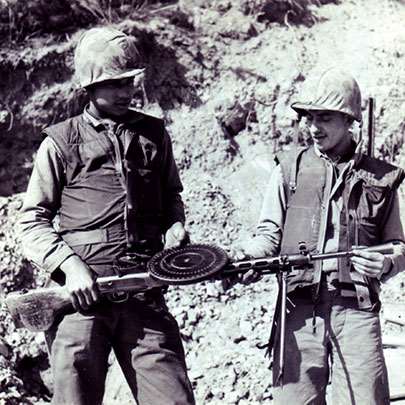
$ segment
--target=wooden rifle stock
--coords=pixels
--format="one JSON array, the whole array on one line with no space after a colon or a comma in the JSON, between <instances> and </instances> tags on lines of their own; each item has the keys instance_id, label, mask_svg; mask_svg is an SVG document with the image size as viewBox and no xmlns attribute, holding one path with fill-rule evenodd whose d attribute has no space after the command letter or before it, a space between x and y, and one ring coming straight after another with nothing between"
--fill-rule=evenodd
<instances>
[{"instance_id":1,"label":"wooden rifle stock","mask_svg":"<svg viewBox=\"0 0 405 405\"><path fill-rule=\"evenodd\" d=\"M41 288L26 292L15 292L8 294L5 300L5 304L14 322L17 327L24 327L34 332L45 331L49 329L56 320L66 314L74 312L69 292L64 286L55 286L57 287ZM114 299L115 296L118 302L122 298L121 294L124 292L135 291L144 291L151 288L162 286L163 283L153 280L147 272L143 272L119 276L100 277L96 281L97 287L102 295L109 295Z\"/></svg>"}]
</instances>

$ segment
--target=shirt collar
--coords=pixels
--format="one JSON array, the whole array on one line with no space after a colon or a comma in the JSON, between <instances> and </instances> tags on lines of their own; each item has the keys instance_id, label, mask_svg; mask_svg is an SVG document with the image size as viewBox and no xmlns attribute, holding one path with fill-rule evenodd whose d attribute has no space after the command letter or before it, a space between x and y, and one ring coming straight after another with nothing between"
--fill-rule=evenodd
<instances>
[{"instance_id":1,"label":"shirt collar","mask_svg":"<svg viewBox=\"0 0 405 405\"><path fill-rule=\"evenodd\" d=\"M84 118L86 122L93 126L96 129L100 129L98 128L103 127L102 129L104 129L104 124L103 124L101 119L98 118L91 114L88 110L88 105L84 108L83 117Z\"/></svg>"},{"instance_id":2,"label":"shirt collar","mask_svg":"<svg viewBox=\"0 0 405 405\"><path fill-rule=\"evenodd\" d=\"M106 129L107 125L106 124L107 121L112 122L119 123L115 121L110 119L105 119L99 118L90 113L88 104L84 109L83 116L86 122L87 122L91 125L96 129ZM136 110L130 108L128 113L120 123L134 123L140 121L142 118L142 114Z\"/></svg>"},{"instance_id":3,"label":"shirt collar","mask_svg":"<svg viewBox=\"0 0 405 405\"><path fill-rule=\"evenodd\" d=\"M319 157L324 159L334 164L346 163L350 161L355 165L360 161L361 157L362 142L361 140L357 143L353 140L352 140L350 148L347 153L343 154L344 155L338 156L332 160L329 156L323 153L314 145L315 154Z\"/></svg>"}]
</instances>

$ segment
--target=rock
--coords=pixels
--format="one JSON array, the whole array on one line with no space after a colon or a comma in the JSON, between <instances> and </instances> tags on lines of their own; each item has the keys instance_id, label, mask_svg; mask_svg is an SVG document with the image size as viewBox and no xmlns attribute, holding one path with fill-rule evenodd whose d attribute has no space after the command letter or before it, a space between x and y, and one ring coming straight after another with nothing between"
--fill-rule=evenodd
<instances>
[{"instance_id":1,"label":"rock","mask_svg":"<svg viewBox=\"0 0 405 405\"><path fill-rule=\"evenodd\" d=\"M256 27L251 18L245 15L236 9L231 7L217 22L217 32L222 36L226 38L239 39L247 39L252 37L257 36L258 32Z\"/></svg>"},{"instance_id":2,"label":"rock","mask_svg":"<svg viewBox=\"0 0 405 405\"><path fill-rule=\"evenodd\" d=\"M235 95L235 98L228 98L217 101L217 105L215 107L215 116L226 136L231 138L239 134L246 127L248 119L255 120L254 101L247 99L241 101Z\"/></svg>"},{"instance_id":3,"label":"rock","mask_svg":"<svg viewBox=\"0 0 405 405\"><path fill-rule=\"evenodd\" d=\"M237 336L239 335L235 336L233 339L233 342L237 344L247 339L246 338L244 335L241 335Z\"/></svg>"},{"instance_id":4,"label":"rock","mask_svg":"<svg viewBox=\"0 0 405 405\"><path fill-rule=\"evenodd\" d=\"M231 392L227 392L224 397L224 402L228 404L237 404L240 397L239 393L235 391L229 391Z\"/></svg>"},{"instance_id":5,"label":"rock","mask_svg":"<svg viewBox=\"0 0 405 405\"><path fill-rule=\"evenodd\" d=\"M194 326L198 323L199 319L201 319L202 316L199 310L195 308L191 309L190 309L187 314L187 320L189 325Z\"/></svg>"},{"instance_id":6,"label":"rock","mask_svg":"<svg viewBox=\"0 0 405 405\"><path fill-rule=\"evenodd\" d=\"M11 354L11 351L9 345L5 342L3 338L0 338L0 356L2 356L6 358L9 358Z\"/></svg>"},{"instance_id":7,"label":"rock","mask_svg":"<svg viewBox=\"0 0 405 405\"><path fill-rule=\"evenodd\" d=\"M219 282L209 282L206 287L206 291L207 297L219 298L222 294L221 288L222 290L221 283Z\"/></svg>"},{"instance_id":8,"label":"rock","mask_svg":"<svg viewBox=\"0 0 405 405\"><path fill-rule=\"evenodd\" d=\"M10 114L9 111L5 110L0 110L0 125L4 125L9 123L10 118Z\"/></svg>"},{"instance_id":9,"label":"rock","mask_svg":"<svg viewBox=\"0 0 405 405\"><path fill-rule=\"evenodd\" d=\"M241 319L239 323L239 327L241 335L245 337L247 337L251 335L252 333L252 323L248 320Z\"/></svg>"}]
</instances>

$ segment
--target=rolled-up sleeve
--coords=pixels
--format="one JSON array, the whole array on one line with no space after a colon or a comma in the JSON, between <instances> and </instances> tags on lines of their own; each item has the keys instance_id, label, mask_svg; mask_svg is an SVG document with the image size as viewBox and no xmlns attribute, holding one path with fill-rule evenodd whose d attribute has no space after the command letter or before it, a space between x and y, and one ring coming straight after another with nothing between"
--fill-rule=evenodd
<instances>
[{"instance_id":1,"label":"rolled-up sleeve","mask_svg":"<svg viewBox=\"0 0 405 405\"><path fill-rule=\"evenodd\" d=\"M282 237L287 203L287 196L281 168L278 164L273 170L269 180L263 202L258 224L255 235L251 238L242 243L242 248L246 255L253 257L257 257L272 256L278 254Z\"/></svg>"},{"instance_id":2,"label":"rolled-up sleeve","mask_svg":"<svg viewBox=\"0 0 405 405\"><path fill-rule=\"evenodd\" d=\"M64 167L62 159L52 138L45 138L38 150L33 169L25 197L19 221L19 232L25 256L37 266L50 273L56 270L66 259L74 254L73 250L64 242L53 226L53 221L60 207L61 195L64 182Z\"/></svg>"},{"instance_id":3,"label":"rolled-up sleeve","mask_svg":"<svg viewBox=\"0 0 405 405\"><path fill-rule=\"evenodd\" d=\"M405 270L405 238L400 216L400 208L398 192L395 193L391 208L388 212L388 216L382 231L382 236L383 242L396 241L401 241L402 243L395 248L394 254L388 256L392 259L392 265L390 271L386 273L381 277L381 281L384 282L401 272Z\"/></svg>"}]
</instances>

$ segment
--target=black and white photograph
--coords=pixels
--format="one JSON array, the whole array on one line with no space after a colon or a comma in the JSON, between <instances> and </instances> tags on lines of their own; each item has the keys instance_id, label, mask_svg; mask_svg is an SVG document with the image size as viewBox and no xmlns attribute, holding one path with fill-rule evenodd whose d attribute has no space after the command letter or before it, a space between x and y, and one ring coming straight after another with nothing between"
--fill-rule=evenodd
<instances>
[{"instance_id":1,"label":"black and white photograph","mask_svg":"<svg viewBox=\"0 0 405 405\"><path fill-rule=\"evenodd\" d=\"M0 0L0 405L405 405L405 0Z\"/></svg>"}]
</instances>

